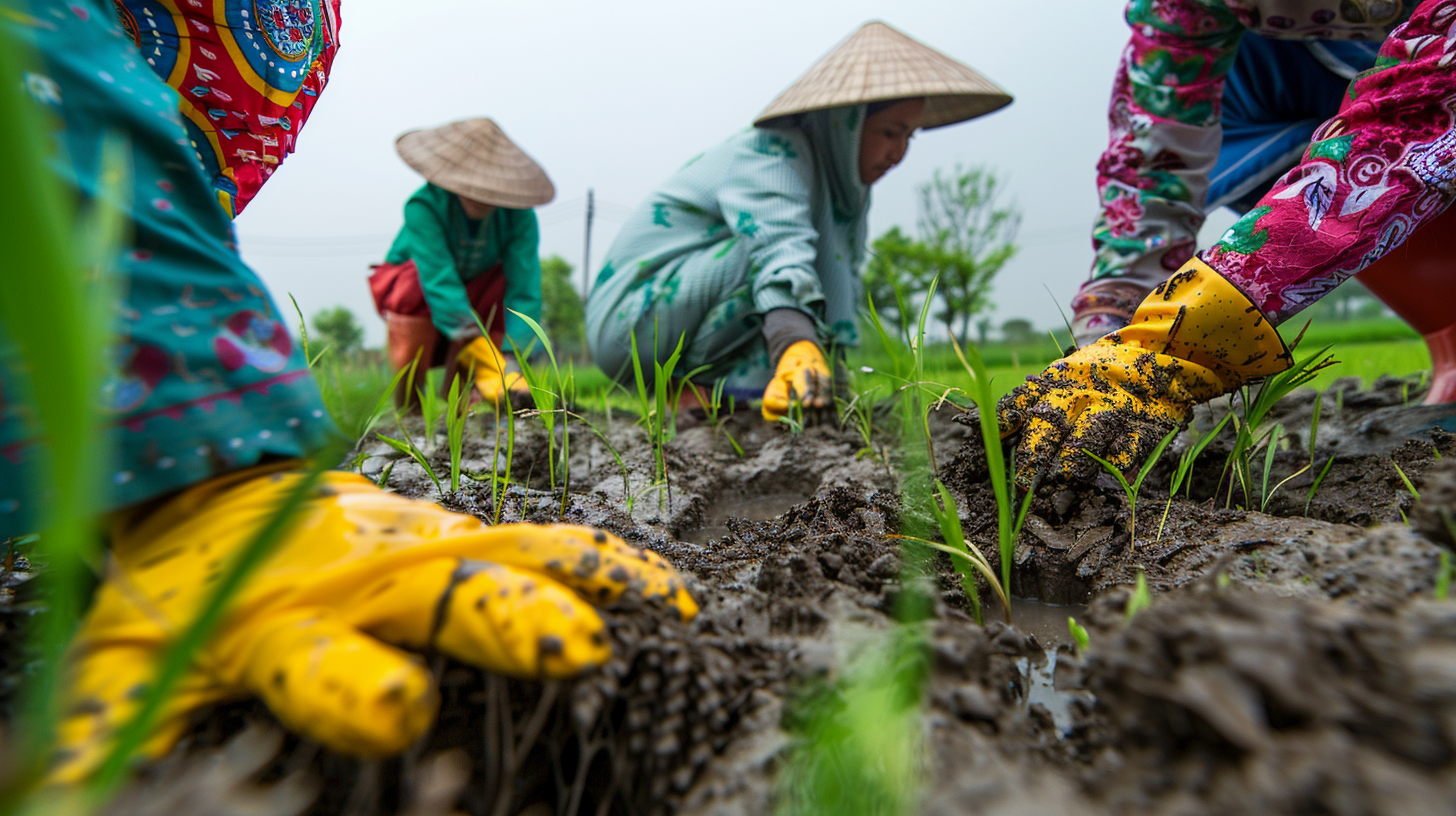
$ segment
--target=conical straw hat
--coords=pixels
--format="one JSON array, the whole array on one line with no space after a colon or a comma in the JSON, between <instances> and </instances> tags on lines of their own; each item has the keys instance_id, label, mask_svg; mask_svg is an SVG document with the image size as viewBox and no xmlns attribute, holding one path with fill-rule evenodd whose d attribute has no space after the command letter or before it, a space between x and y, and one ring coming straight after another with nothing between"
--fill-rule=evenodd
<instances>
[{"instance_id":1,"label":"conical straw hat","mask_svg":"<svg viewBox=\"0 0 1456 816\"><path fill-rule=\"evenodd\" d=\"M778 96L753 122L759 126L793 114L849 105L906 98L926 97L922 129L939 127L978 117L1009 104L1013 98L994 83L967 66L923 44L881 22L869 22L812 66L799 80Z\"/></svg>"},{"instance_id":2,"label":"conical straw hat","mask_svg":"<svg viewBox=\"0 0 1456 816\"><path fill-rule=\"evenodd\" d=\"M542 168L507 137L489 117L456 122L436 128L408 132L398 138L396 148L402 159L428 181L446 190L487 204L514 209L525 209L543 205L555 198L554 186Z\"/></svg>"}]
</instances>

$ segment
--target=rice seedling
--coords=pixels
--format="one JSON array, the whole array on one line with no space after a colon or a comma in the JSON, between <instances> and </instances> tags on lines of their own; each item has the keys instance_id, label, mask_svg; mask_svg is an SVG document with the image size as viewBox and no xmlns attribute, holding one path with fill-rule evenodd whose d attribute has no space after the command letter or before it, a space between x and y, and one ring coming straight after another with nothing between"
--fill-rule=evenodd
<instances>
[{"instance_id":1,"label":"rice seedling","mask_svg":"<svg viewBox=\"0 0 1456 816\"><path fill-rule=\"evenodd\" d=\"M653 479L656 484L666 485L668 481L666 446L676 435L676 409L686 382L706 368L701 367L689 373L678 385L674 396L671 387L672 380L683 351L685 335L680 335L673 351L665 362L659 362L654 353L652 384L648 384L638 351L635 331L631 337L632 362L641 420L647 432L653 449L654 468ZM654 336L654 349L658 346Z\"/></svg>"},{"instance_id":2,"label":"rice seedling","mask_svg":"<svg viewBox=\"0 0 1456 816\"><path fill-rule=\"evenodd\" d=\"M634 498L630 490L629 470L619 452L606 436L597 426L584 416L573 413L570 416L585 424L600 440L612 456L621 472L625 505L627 513L630 517L634 504Z\"/></svg>"},{"instance_id":3,"label":"rice seedling","mask_svg":"<svg viewBox=\"0 0 1456 816\"><path fill-rule=\"evenodd\" d=\"M1406 489L1415 500L1420 501L1420 494L1411 481L1400 466L1392 458L1391 465L1395 470Z\"/></svg>"},{"instance_id":4,"label":"rice seedling","mask_svg":"<svg viewBox=\"0 0 1456 816\"><path fill-rule=\"evenodd\" d=\"M1084 449L1083 453L1097 462L1115 479L1124 491L1128 501L1129 517L1129 552L1135 550L1137 545L1135 535L1137 515L1136 506L1142 484L1159 460L1169 444L1179 434L1179 429L1174 429L1161 440L1141 466L1134 480L1130 483L1117 466Z\"/></svg>"},{"instance_id":5,"label":"rice seedling","mask_svg":"<svg viewBox=\"0 0 1456 816\"><path fill-rule=\"evenodd\" d=\"M470 390L461 388L462 379L457 377L452 380L446 403L445 423L446 421L451 491L458 492L460 488L461 462L463 451L463 444L465 421L469 414L470 398Z\"/></svg>"},{"instance_id":6,"label":"rice seedling","mask_svg":"<svg viewBox=\"0 0 1456 816\"><path fill-rule=\"evenodd\" d=\"M1438 554L1439 563L1435 581L1434 594L1435 599L1443 601L1448 599L1453 570L1453 563L1450 551L1442 549ZM1456 529L1452 529L1452 534L1456 537ZM1450 521L1448 517L1447 522L1449 527Z\"/></svg>"},{"instance_id":7,"label":"rice seedling","mask_svg":"<svg viewBox=\"0 0 1456 816\"><path fill-rule=\"evenodd\" d=\"M1191 495L1191 478L1193 467L1198 457L1212 440L1216 438L1230 420L1232 414L1227 414L1205 435L1201 435L1196 432L1190 445L1182 454L1170 482L1169 497L1159 524L1159 529L1155 541L1161 539L1171 505L1179 489L1185 487L1185 495Z\"/></svg>"},{"instance_id":8,"label":"rice seedling","mask_svg":"<svg viewBox=\"0 0 1456 816\"><path fill-rule=\"evenodd\" d=\"M776 422L785 426L793 438L801 434L805 426L805 411L802 403L796 394L791 393L787 412L776 419Z\"/></svg>"},{"instance_id":9,"label":"rice seedling","mask_svg":"<svg viewBox=\"0 0 1456 816\"><path fill-rule=\"evenodd\" d=\"M1333 465L1335 458L1332 454L1327 460L1325 464L1311 484L1308 493L1305 508L1305 514L1308 514L1314 496Z\"/></svg>"},{"instance_id":10,"label":"rice seedling","mask_svg":"<svg viewBox=\"0 0 1456 816\"><path fill-rule=\"evenodd\" d=\"M951 343L957 356L971 378L971 398L976 404L981 434L986 453L989 475L997 505L999 550L1001 563L1001 584L1010 592L1010 570L1016 542L1028 511L1036 486L1034 482L1025 493L1018 511L1013 518L1016 485L1014 479L1009 477L1001 443L1000 430L995 412L995 402L984 364L974 346L968 345L963 349L952 334Z\"/></svg>"},{"instance_id":11,"label":"rice seedling","mask_svg":"<svg viewBox=\"0 0 1456 816\"><path fill-rule=\"evenodd\" d=\"M315 368L325 354L329 351L331 347L326 346L318 351L317 355L311 354L306 322L299 306L293 295L289 293L288 295L299 321L299 332L302 346L307 364L310 369Z\"/></svg>"},{"instance_id":12,"label":"rice seedling","mask_svg":"<svg viewBox=\"0 0 1456 816\"><path fill-rule=\"evenodd\" d=\"M1312 468L1316 458L1318 431L1323 394L1317 394L1313 408L1309 444L1310 464ZM1332 454L1313 480L1308 491L1304 513L1308 514L1313 498L1333 464L1335 458Z\"/></svg>"},{"instance_id":13,"label":"rice seedling","mask_svg":"<svg viewBox=\"0 0 1456 816\"><path fill-rule=\"evenodd\" d=\"M446 400L440 397L437 389L428 381L432 378L426 375L424 387L415 391L423 425L421 449L428 454L433 453L436 447L436 430L446 409ZM452 390L457 390L461 378L457 376L451 384Z\"/></svg>"},{"instance_id":14,"label":"rice seedling","mask_svg":"<svg viewBox=\"0 0 1456 816\"><path fill-rule=\"evenodd\" d=\"M1079 652L1085 653L1088 648L1090 640L1089 635L1085 627L1079 624L1074 617L1069 616L1067 620L1069 632Z\"/></svg>"},{"instance_id":15,"label":"rice seedling","mask_svg":"<svg viewBox=\"0 0 1456 816\"><path fill-rule=\"evenodd\" d=\"M862 446L855 458L871 457L878 458L889 472L891 467L887 451L876 446L874 438L873 412L875 403L872 397L881 390L881 386L877 385L861 390L855 387L855 377L851 375L850 384L853 397L847 401L836 395L836 406L842 431L848 423L853 425L861 440Z\"/></svg>"},{"instance_id":16,"label":"rice seedling","mask_svg":"<svg viewBox=\"0 0 1456 816\"><path fill-rule=\"evenodd\" d=\"M966 541L960 521L958 509L953 497L945 486L937 480L938 497L932 503L932 512L939 527L944 544L909 535L896 535L891 537L913 541L950 556L953 568L960 574L963 589L972 607L973 617L979 625L984 623L976 575L984 577L1002 604L1006 622L1011 623L1011 605L1002 583L982 553Z\"/></svg>"},{"instance_id":17,"label":"rice seedling","mask_svg":"<svg viewBox=\"0 0 1456 816\"><path fill-rule=\"evenodd\" d=\"M1138 613L1150 606L1151 602L1151 595L1147 586L1145 575L1140 569L1137 576L1136 583L1125 608L1125 619L1130 622Z\"/></svg>"},{"instance_id":18,"label":"rice seedling","mask_svg":"<svg viewBox=\"0 0 1456 816\"><path fill-rule=\"evenodd\" d=\"M1266 379L1256 390L1248 385L1238 391L1243 409L1242 415L1234 412L1235 443L1225 464L1225 474L1233 473L1229 483L1226 506L1231 506L1235 479L1241 485L1246 505L1252 502L1251 485L1253 474L1253 457L1266 446L1278 445L1279 439L1275 428L1267 427L1266 420L1270 409L1285 396L1316 378L1321 371L1337 363L1330 351L1331 346L1326 346L1313 354L1297 359L1290 369ZM1265 506L1272 495L1267 489L1268 470L1266 466L1263 485L1260 495L1261 507ZM1305 327L1289 346L1291 353L1297 348L1309 324Z\"/></svg>"},{"instance_id":19,"label":"rice seedling","mask_svg":"<svg viewBox=\"0 0 1456 816\"><path fill-rule=\"evenodd\" d=\"M444 491L441 483L434 472L427 456L412 440L401 424L399 428L400 438L391 437L381 433L375 433L378 439L397 451L408 456L420 466L431 481L438 495L443 495Z\"/></svg>"},{"instance_id":20,"label":"rice seedling","mask_svg":"<svg viewBox=\"0 0 1456 816\"><path fill-rule=\"evenodd\" d=\"M525 358L517 356L548 438L548 478L554 491L556 483L556 473L561 473L561 514L565 515L569 494L570 464L570 418L574 415L568 409L575 396L575 384L574 368L568 363L567 372L563 375L548 337L537 321L514 310L509 310L527 323L547 354L550 364L549 379L531 366ZM558 452L555 443L555 422L558 411L561 415L561 444Z\"/></svg>"},{"instance_id":21,"label":"rice seedling","mask_svg":"<svg viewBox=\"0 0 1456 816\"><path fill-rule=\"evenodd\" d=\"M1284 438L1282 425L1276 424L1270 435L1266 448L1261 482L1260 499L1260 512L1267 512L1268 505L1277 491L1291 480L1301 475L1312 467L1313 460L1279 482L1271 490L1269 483L1274 461L1278 448L1278 441Z\"/></svg>"},{"instance_id":22,"label":"rice seedling","mask_svg":"<svg viewBox=\"0 0 1456 816\"><path fill-rule=\"evenodd\" d=\"M745 455L745 451L724 425L721 415L726 379L718 379L710 390L708 399L704 400L701 391L697 385L689 381L685 381L693 390L704 410L709 426L725 437L737 456L741 458ZM728 413L733 414L735 407L735 399L732 395L728 395Z\"/></svg>"},{"instance_id":23,"label":"rice seedling","mask_svg":"<svg viewBox=\"0 0 1456 816\"><path fill-rule=\"evenodd\" d=\"M924 772L924 755L922 713L925 683L931 670L925 625L907 622L866 642L844 669L838 682L824 687L790 709L786 725L797 737L778 776L780 816L862 816L906 816L915 813Z\"/></svg>"},{"instance_id":24,"label":"rice seedling","mask_svg":"<svg viewBox=\"0 0 1456 816\"><path fill-rule=\"evenodd\" d=\"M963 391L925 380L925 327L938 280L933 280L920 310L913 334L905 329L903 341L888 332L870 300L867 316L892 364L894 378L903 382L899 389L905 434L902 474L907 519L922 507L938 528L946 544L935 544L912 529L900 537L951 555L953 566L962 577L962 588L968 593L978 622L982 616L975 574L982 574L1002 602L1008 622L1011 618L1009 595L1011 565L1015 546L1035 489L1026 491L1017 510L1014 484L1009 480L994 409L994 399L984 363L972 345L963 349L952 334L949 341L971 381L970 399L980 408L980 426L997 507L998 545L1001 567L999 578L979 550L965 541L955 504L946 487L934 478L935 466L929 431L929 410L944 402L951 393ZM934 405L921 404L922 393L937 397ZM867 431L870 406L864 406ZM925 465L919 465L922 449Z\"/></svg>"},{"instance_id":25,"label":"rice seedling","mask_svg":"<svg viewBox=\"0 0 1456 816\"><path fill-rule=\"evenodd\" d=\"M511 481L513 470L513 460L515 437L515 413L508 404L504 409L506 425L506 443L504 461L504 471L501 470L501 429L502 407L496 403L494 410L492 468L490 477L493 514L493 524L501 525L505 492Z\"/></svg>"}]
</instances>

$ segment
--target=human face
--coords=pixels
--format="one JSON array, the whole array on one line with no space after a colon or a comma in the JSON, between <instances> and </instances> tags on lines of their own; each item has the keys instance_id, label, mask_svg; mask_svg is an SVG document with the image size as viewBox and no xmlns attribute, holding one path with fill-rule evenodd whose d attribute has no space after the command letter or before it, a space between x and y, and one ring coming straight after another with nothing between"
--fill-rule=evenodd
<instances>
[{"instance_id":1,"label":"human face","mask_svg":"<svg viewBox=\"0 0 1456 816\"><path fill-rule=\"evenodd\" d=\"M459 198L463 209L468 218L475 220L479 220L485 218L491 214L496 208L495 206L474 200L461 195Z\"/></svg>"},{"instance_id":2,"label":"human face","mask_svg":"<svg viewBox=\"0 0 1456 816\"><path fill-rule=\"evenodd\" d=\"M903 160L914 131L918 129L925 107L925 100L921 98L903 101L875 113L866 119L862 134L859 157L859 170L862 183L870 186Z\"/></svg>"}]
</instances>

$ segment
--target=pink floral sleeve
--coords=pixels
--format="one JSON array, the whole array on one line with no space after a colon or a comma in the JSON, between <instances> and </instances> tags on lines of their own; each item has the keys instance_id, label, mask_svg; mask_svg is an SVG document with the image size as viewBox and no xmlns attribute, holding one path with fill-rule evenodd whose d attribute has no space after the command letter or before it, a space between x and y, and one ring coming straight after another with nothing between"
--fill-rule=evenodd
<instances>
[{"instance_id":1,"label":"pink floral sleeve","mask_svg":"<svg viewBox=\"0 0 1456 816\"><path fill-rule=\"evenodd\" d=\"M1245 25L1223 3L1204 0L1132 0L1125 13L1132 33L1116 73L1109 114L1110 142L1098 165L1098 188L1101 211L1092 231L1095 258L1092 278L1128 278L1146 292L1194 254L1196 234L1204 219L1202 205L1220 145L1220 98Z\"/></svg>"},{"instance_id":2,"label":"pink floral sleeve","mask_svg":"<svg viewBox=\"0 0 1456 816\"><path fill-rule=\"evenodd\" d=\"M1300 165L1289 171L1259 203L1200 256L1204 261L1243 289L1274 323L1283 322L1404 242L1414 231L1446 209L1456 197L1456 34L1456 0L1423 0L1406 23L1386 38L1375 66L1355 78L1338 114L1318 130Z\"/></svg>"}]
</instances>

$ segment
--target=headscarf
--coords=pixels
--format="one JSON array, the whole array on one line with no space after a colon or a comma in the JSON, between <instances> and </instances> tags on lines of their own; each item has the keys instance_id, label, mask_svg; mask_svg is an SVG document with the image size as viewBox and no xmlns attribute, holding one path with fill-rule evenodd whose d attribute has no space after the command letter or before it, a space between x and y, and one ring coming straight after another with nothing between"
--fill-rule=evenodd
<instances>
[{"instance_id":1,"label":"headscarf","mask_svg":"<svg viewBox=\"0 0 1456 816\"><path fill-rule=\"evenodd\" d=\"M860 180L859 156L866 104L806 112L795 116L793 122L811 144L816 173L829 190L833 224L816 224L820 237L821 260L818 264L825 300L824 323L832 342L848 345L857 345L859 337L855 319L861 306L862 289L858 275L865 248L870 188ZM848 264L825 263L839 253L848 258Z\"/></svg>"},{"instance_id":2,"label":"headscarf","mask_svg":"<svg viewBox=\"0 0 1456 816\"><path fill-rule=\"evenodd\" d=\"M827 183L831 193L835 220L840 223L851 223L861 218L867 210L869 202L869 186L861 182L859 170L859 152L866 105L860 104L798 114L795 118L795 125L802 131L813 147L816 171Z\"/></svg>"}]
</instances>

